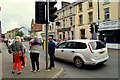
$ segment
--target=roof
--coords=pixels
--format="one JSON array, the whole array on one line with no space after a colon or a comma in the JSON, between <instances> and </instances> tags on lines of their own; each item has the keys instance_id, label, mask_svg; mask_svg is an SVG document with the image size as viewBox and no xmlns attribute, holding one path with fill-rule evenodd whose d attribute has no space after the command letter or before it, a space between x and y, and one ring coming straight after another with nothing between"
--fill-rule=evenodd
<instances>
[{"instance_id":1,"label":"roof","mask_svg":"<svg viewBox=\"0 0 120 80\"><path fill-rule=\"evenodd\" d=\"M87 1L88 0L80 0L76 1L70 4L65 7L58 10L57 11L63 10L69 7L74 6L80 3Z\"/></svg>"},{"instance_id":2,"label":"roof","mask_svg":"<svg viewBox=\"0 0 120 80\"><path fill-rule=\"evenodd\" d=\"M66 42L74 42L72 41L77 42L82 42L86 43L94 41L98 41L100 40L95 40L83 39L77 39L75 40L69 40Z\"/></svg>"}]
</instances>

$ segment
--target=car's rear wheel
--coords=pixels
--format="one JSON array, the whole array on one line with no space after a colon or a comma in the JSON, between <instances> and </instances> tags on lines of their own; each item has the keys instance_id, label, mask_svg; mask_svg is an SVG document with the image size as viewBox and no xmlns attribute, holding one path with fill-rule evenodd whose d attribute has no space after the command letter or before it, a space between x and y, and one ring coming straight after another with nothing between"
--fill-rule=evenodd
<instances>
[{"instance_id":1,"label":"car's rear wheel","mask_svg":"<svg viewBox=\"0 0 120 80\"><path fill-rule=\"evenodd\" d=\"M83 68L84 64L83 60L80 58L78 57L74 59L74 63L76 67L81 68Z\"/></svg>"}]
</instances>

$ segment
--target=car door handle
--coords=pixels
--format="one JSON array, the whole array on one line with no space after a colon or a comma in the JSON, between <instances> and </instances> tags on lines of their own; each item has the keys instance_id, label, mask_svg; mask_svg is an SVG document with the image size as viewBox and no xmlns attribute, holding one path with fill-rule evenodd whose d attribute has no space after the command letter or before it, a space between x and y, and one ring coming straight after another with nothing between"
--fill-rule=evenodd
<instances>
[{"instance_id":1,"label":"car door handle","mask_svg":"<svg viewBox=\"0 0 120 80\"><path fill-rule=\"evenodd\" d=\"M61 52L64 52L64 50L61 50Z\"/></svg>"},{"instance_id":2,"label":"car door handle","mask_svg":"<svg viewBox=\"0 0 120 80\"><path fill-rule=\"evenodd\" d=\"M73 53L75 53L75 51L70 51Z\"/></svg>"}]
</instances>

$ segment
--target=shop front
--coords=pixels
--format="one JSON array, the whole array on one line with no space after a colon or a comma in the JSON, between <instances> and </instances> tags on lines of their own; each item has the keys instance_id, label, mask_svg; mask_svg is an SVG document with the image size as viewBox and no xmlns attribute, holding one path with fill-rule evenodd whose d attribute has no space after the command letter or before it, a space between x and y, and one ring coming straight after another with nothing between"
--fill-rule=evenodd
<instances>
[{"instance_id":1,"label":"shop front","mask_svg":"<svg viewBox=\"0 0 120 80\"><path fill-rule=\"evenodd\" d=\"M120 45L120 36L119 38L120 34L120 28L119 23L120 25L120 18L119 20L115 20L102 22L100 23L99 30L100 36L99 34L99 39L105 43L108 48L116 49L120 49L119 47Z\"/></svg>"}]
</instances>

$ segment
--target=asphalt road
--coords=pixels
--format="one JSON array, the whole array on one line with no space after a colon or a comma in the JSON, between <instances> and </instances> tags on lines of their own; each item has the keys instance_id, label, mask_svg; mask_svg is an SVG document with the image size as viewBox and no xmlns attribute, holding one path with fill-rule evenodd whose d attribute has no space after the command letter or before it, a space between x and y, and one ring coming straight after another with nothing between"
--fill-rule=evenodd
<instances>
[{"instance_id":1,"label":"asphalt road","mask_svg":"<svg viewBox=\"0 0 120 80\"><path fill-rule=\"evenodd\" d=\"M55 61L56 67L58 66L63 68L64 70L63 74L58 78L118 78L118 54L117 52L119 51L115 50L109 50L110 57L108 61L102 65L90 66L85 66L85 68L81 69L75 67L74 64L60 60L57 60ZM41 58L45 60L45 51L42 50L40 55L40 59ZM25 43L25 45L28 49L29 48L28 43Z\"/></svg>"}]
</instances>

